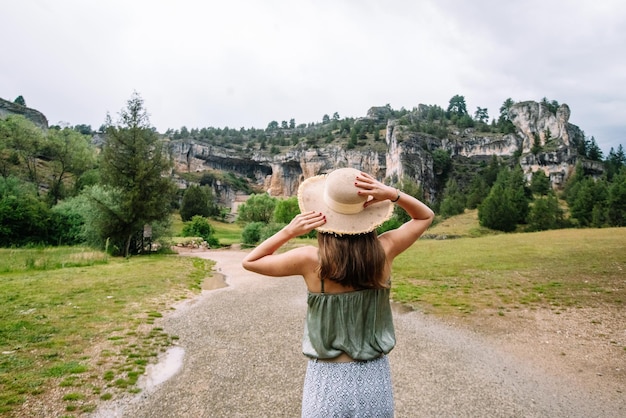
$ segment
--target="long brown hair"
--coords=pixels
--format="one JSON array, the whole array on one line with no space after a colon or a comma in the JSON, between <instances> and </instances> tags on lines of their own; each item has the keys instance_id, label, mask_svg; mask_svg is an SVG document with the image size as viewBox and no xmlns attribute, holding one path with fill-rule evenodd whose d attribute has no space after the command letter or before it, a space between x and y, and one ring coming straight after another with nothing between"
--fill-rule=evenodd
<instances>
[{"instance_id":1,"label":"long brown hair","mask_svg":"<svg viewBox=\"0 0 626 418\"><path fill-rule=\"evenodd\" d=\"M319 258L320 262L319 273L321 280L329 279L346 286L356 289L362 289L381 288L386 286L386 280L382 276L385 270L387 260L384 250L377 237L376 230L369 233L356 235L340 235L318 232Z\"/></svg>"}]
</instances>

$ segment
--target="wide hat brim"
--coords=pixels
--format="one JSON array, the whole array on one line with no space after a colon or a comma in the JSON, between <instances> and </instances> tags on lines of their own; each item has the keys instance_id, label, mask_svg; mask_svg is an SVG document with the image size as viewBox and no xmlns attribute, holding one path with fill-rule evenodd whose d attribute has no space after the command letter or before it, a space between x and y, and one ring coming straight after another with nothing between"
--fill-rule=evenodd
<instances>
[{"instance_id":1,"label":"wide hat brim","mask_svg":"<svg viewBox=\"0 0 626 418\"><path fill-rule=\"evenodd\" d=\"M392 216L394 207L392 203L388 200L370 205L358 213L354 214L345 214L334 211L327 204L324 198L327 175L318 175L306 179L300 186L298 190L298 203L301 212L315 211L323 213L326 218L326 223L315 229L320 232L331 233L342 235L354 235L367 233L376 229ZM356 194L359 189L352 183L353 192Z\"/></svg>"}]
</instances>

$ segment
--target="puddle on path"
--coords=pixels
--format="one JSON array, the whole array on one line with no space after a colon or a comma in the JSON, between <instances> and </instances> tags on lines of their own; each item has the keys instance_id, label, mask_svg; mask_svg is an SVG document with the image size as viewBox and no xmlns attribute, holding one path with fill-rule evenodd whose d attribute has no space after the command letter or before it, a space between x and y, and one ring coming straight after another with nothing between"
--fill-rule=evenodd
<instances>
[{"instance_id":1,"label":"puddle on path","mask_svg":"<svg viewBox=\"0 0 626 418\"><path fill-rule=\"evenodd\" d=\"M202 290L212 290L222 288L228 286L225 280L225 276L221 273L213 271L212 276L205 279L202 284Z\"/></svg>"},{"instance_id":2,"label":"puddle on path","mask_svg":"<svg viewBox=\"0 0 626 418\"><path fill-rule=\"evenodd\" d=\"M169 379L177 373L180 369L182 367L185 351L182 347L175 346L167 350L166 355L158 363L147 366L145 379L141 386L148 391Z\"/></svg>"}]
</instances>

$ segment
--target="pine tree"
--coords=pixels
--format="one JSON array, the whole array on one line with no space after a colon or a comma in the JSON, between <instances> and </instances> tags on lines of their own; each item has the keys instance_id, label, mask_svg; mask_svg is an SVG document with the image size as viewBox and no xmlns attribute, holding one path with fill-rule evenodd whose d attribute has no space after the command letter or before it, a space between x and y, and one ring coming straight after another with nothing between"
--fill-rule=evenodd
<instances>
[{"instance_id":1,"label":"pine tree","mask_svg":"<svg viewBox=\"0 0 626 418\"><path fill-rule=\"evenodd\" d=\"M617 227L621 227L626 226L626 166L613 178L613 181L609 187L607 205L607 216L609 225Z\"/></svg>"},{"instance_id":2,"label":"pine tree","mask_svg":"<svg viewBox=\"0 0 626 418\"><path fill-rule=\"evenodd\" d=\"M183 195L180 211L182 221L187 222L191 220L195 216L207 217L211 215L210 204L210 196L205 187L203 187L196 185L191 185L186 190Z\"/></svg>"},{"instance_id":3,"label":"pine tree","mask_svg":"<svg viewBox=\"0 0 626 418\"><path fill-rule=\"evenodd\" d=\"M552 190L545 196L540 197L535 200L528 217L528 231L537 231L561 228L564 222L563 215L563 211L559 206L558 199Z\"/></svg>"},{"instance_id":4,"label":"pine tree","mask_svg":"<svg viewBox=\"0 0 626 418\"><path fill-rule=\"evenodd\" d=\"M175 191L175 185L167 175L172 166L172 160L165 145L151 126L141 97L135 92L127 104L127 108L120 112L120 120L116 126L109 121L106 133L106 141L103 147L100 167L102 182L106 188L115 190L118 201L114 208L101 205L102 212L108 219L105 230L100 231L102 238L110 237L114 245L121 249L124 256L130 255L131 245L135 236L142 233L144 225L160 222L165 222L169 219L171 204Z\"/></svg>"},{"instance_id":5,"label":"pine tree","mask_svg":"<svg viewBox=\"0 0 626 418\"><path fill-rule=\"evenodd\" d=\"M448 217L460 214L464 212L466 200L459 187L455 179L449 179L444 190L442 202L440 208L440 214L444 217Z\"/></svg>"}]
</instances>

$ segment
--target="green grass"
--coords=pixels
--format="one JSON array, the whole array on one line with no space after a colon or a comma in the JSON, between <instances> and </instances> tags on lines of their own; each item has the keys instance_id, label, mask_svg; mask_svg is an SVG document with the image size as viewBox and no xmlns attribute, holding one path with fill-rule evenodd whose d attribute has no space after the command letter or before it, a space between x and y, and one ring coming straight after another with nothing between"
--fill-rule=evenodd
<instances>
[{"instance_id":1,"label":"green grass","mask_svg":"<svg viewBox=\"0 0 626 418\"><path fill-rule=\"evenodd\" d=\"M210 220L211 225L215 228L215 234L218 239L221 245L226 245L226 246L241 242L241 235L243 228L242 226L236 223L226 223L213 220Z\"/></svg>"},{"instance_id":2,"label":"green grass","mask_svg":"<svg viewBox=\"0 0 626 418\"><path fill-rule=\"evenodd\" d=\"M622 309L626 300L626 284L624 280L626 267L626 228L612 228L608 229L572 229L520 234L500 234L471 239L435 240L422 239L407 251L399 256L394 263L394 275L393 298L432 313L444 315L495 310L503 312L521 308L548 308L556 310L572 307L598 307L603 306Z\"/></svg>"},{"instance_id":3,"label":"green grass","mask_svg":"<svg viewBox=\"0 0 626 418\"><path fill-rule=\"evenodd\" d=\"M233 223L221 222L213 219L209 219L210 224L215 230L215 235L218 239L221 246L228 246L241 242L241 235L243 228L239 223ZM189 242L194 237L182 237L182 230L184 226L184 223L180 217L177 213L172 215L172 232L174 244Z\"/></svg>"},{"instance_id":4,"label":"green grass","mask_svg":"<svg viewBox=\"0 0 626 418\"><path fill-rule=\"evenodd\" d=\"M466 210L464 214L459 215L449 218L443 220L435 219L435 224L430 227L424 236L431 237L445 237L449 238L472 237L479 237L487 235L497 235L502 233L500 232L481 227L478 222L478 210Z\"/></svg>"},{"instance_id":5,"label":"green grass","mask_svg":"<svg viewBox=\"0 0 626 418\"><path fill-rule=\"evenodd\" d=\"M43 271L71 267L77 267L90 266L107 263L108 257L105 253L86 247L35 247L37 248L19 249L0 249L0 274L33 271L39 270Z\"/></svg>"},{"instance_id":6,"label":"green grass","mask_svg":"<svg viewBox=\"0 0 626 418\"><path fill-rule=\"evenodd\" d=\"M90 410L93 400L113 391L123 391L133 387L147 365L177 337L166 334L153 324L170 308L172 303L198 292L205 277L211 273L212 261L169 255L155 255L125 259L108 257L102 253L80 248L50 248L46 249L0 249L0 414L14 414L28 397L37 396L45 398L52 387L64 388L66 399L52 400L83 411Z\"/></svg>"}]
</instances>

